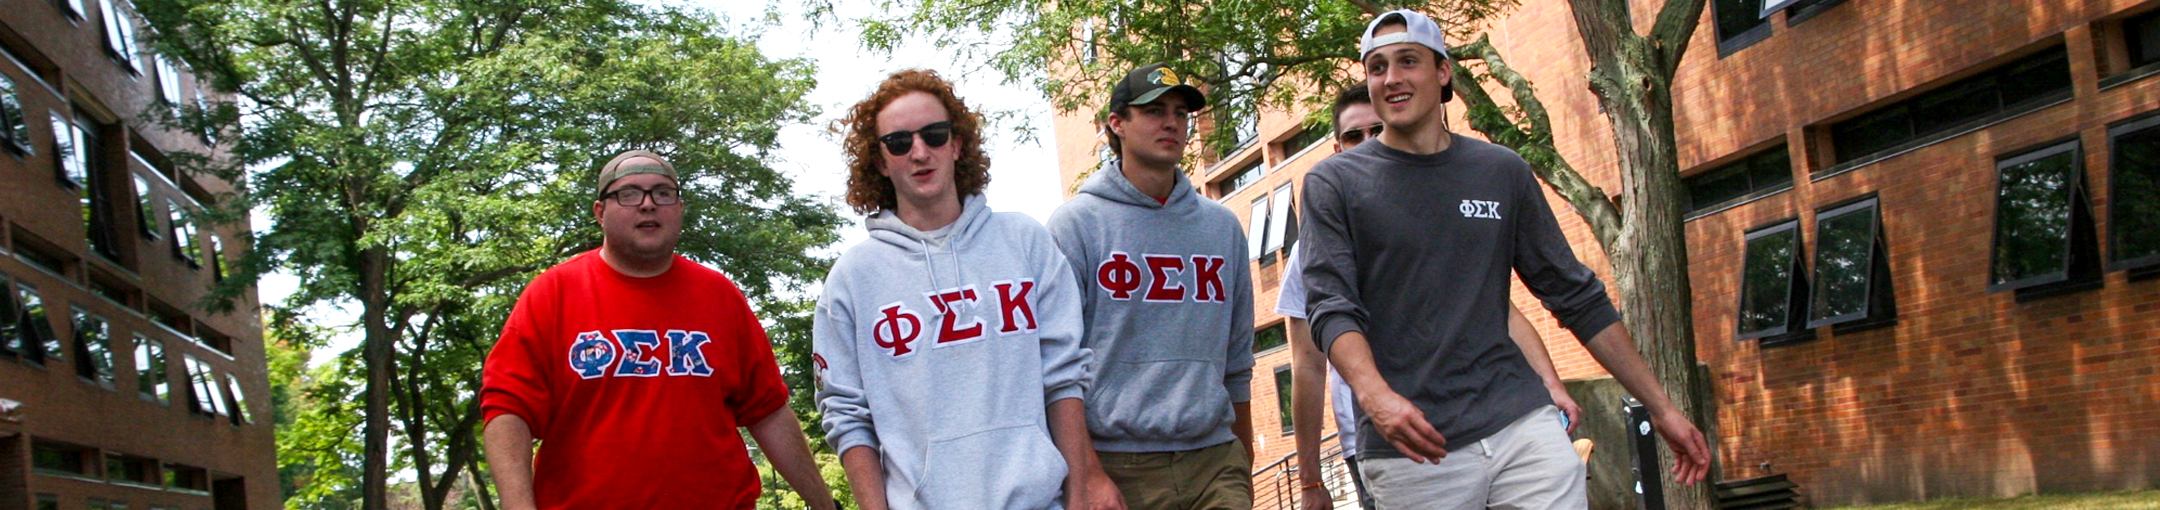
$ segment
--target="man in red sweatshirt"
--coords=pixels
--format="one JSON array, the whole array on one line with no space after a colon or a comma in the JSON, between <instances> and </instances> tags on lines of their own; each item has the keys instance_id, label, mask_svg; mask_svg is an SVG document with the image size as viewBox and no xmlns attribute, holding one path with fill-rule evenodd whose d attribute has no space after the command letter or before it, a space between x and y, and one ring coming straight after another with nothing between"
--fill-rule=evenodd
<instances>
[{"instance_id":1,"label":"man in red sweatshirt","mask_svg":"<svg viewBox=\"0 0 2160 510\"><path fill-rule=\"evenodd\" d=\"M635 149L616 156L601 168L593 212L603 229L604 245L547 270L524 290L485 365L481 394L486 452L505 510L596 508L752 508L761 486L737 427L746 427L783 478L815 509L835 509L794 414L786 408L787 395L768 338L738 287L718 272L675 254L685 205L674 167L657 153Z\"/></svg>"}]
</instances>

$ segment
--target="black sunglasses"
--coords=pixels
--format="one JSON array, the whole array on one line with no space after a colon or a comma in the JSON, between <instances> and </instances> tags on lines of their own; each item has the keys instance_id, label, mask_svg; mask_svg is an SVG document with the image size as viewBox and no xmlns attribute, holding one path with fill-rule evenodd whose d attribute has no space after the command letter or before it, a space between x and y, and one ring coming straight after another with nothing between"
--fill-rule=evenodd
<instances>
[{"instance_id":1,"label":"black sunglasses","mask_svg":"<svg viewBox=\"0 0 2160 510\"><path fill-rule=\"evenodd\" d=\"M1337 136L1342 143L1354 145L1361 143L1370 138L1374 138L1380 135L1384 129L1384 124L1375 124L1361 128L1353 128L1349 130L1341 132Z\"/></svg>"},{"instance_id":2,"label":"black sunglasses","mask_svg":"<svg viewBox=\"0 0 2160 510\"><path fill-rule=\"evenodd\" d=\"M919 134L923 143L932 148L941 147L950 141L954 125L948 120L927 125L913 131L898 131L877 137L888 153L894 156L904 156L911 151L915 137Z\"/></svg>"}]
</instances>

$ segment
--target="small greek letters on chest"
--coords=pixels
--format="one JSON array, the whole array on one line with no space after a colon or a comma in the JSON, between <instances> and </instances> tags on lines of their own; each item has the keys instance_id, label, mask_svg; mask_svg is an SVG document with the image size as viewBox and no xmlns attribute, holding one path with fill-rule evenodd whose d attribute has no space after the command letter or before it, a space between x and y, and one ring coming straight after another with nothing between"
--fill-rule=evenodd
<instances>
[{"instance_id":1,"label":"small greek letters on chest","mask_svg":"<svg viewBox=\"0 0 2160 510\"><path fill-rule=\"evenodd\" d=\"M568 354L569 367L582 379L606 377L640 377L679 376L710 377L713 372L702 349L712 341L705 331L668 330L663 334L655 330L612 330L608 335L598 331L580 332L571 344Z\"/></svg>"},{"instance_id":2,"label":"small greek letters on chest","mask_svg":"<svg viewBox=\"0 0 2160 510\"><path fill-rule=\"evenodd\" d=\"M1503 219L1500 213L1501 203L1497 201L1477 200L1466 199L1461 201L1458 210L1465 218L1488 219L1498 220Z\"/></svg>"},{"instance_id":3,"label":"small greek letters on chest","mask_svg":"<svg viewBox=\"0 0 2160 510\"><path fill-rule=\"evenodd\" d=\"M1137 261L1127 252L1113 251L1097 266L1096 283L1113 300L1128 301L1138 292L1145 303L1176 303L1190 300L1197 303L1226 303L1227 298L1221 274L1227 258L1208 255L1173 255L1143 254Z\"/></svg>"},{"instance_id":4,"label":"small greek letters on chest","mask_svg":"<svg viewBox=\"0 0 2160 510\"><path fill-rule=\"evenodd\" d=\"M873 316L872 335L874 344L896 358L909 356L917 352L926 329L934 332L929 345L939 348L970 343L988 338L983 317L973 312L983 299L976 286L970 285L925 293L924 297L931 303L935 315L933 324L926 324L923 313L907 306L904 300L881 306ZM1034 333L1038 328L1032 305L1035 282L1032 278L1008 281L995 281L991 285L1001 321L996 332L998 336Z\"/></svg>"}]
</instances>

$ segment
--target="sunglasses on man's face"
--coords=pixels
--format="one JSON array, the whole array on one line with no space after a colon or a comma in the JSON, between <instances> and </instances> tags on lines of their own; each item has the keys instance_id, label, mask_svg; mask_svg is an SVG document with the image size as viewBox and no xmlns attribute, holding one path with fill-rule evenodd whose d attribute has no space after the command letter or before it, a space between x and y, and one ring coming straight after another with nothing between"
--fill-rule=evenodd
<instances>
[{"instance_id":1,"label":"sunglasses on man's face","mask_svg":"<svg viewBox=\"0 0 2160 510\"><path fill-rule=\"evenodd\" d=\"M923 143L932 148L942 147L949 142L953 131L953 124L948 120L927 125L913 131L898 131L879 136L878 140L884 145L886 151L893 156L906 156L911 150L915 139L919 134Z\"/></svg>"},{"instance_id":2,"label":"sunglasses on man's face","mask_svg":"<svg viewBox=\"0 0 2160 510\"><path fill-rule=\"evenodd\" d=\"M1374 124L1361 128L1354 128L1342 132L1337 135L1339 140L1344 144L1355 145L1363 142L1368 139L1377 137L1384 131L1384 124Z\"/></svg>"}]
</instances>

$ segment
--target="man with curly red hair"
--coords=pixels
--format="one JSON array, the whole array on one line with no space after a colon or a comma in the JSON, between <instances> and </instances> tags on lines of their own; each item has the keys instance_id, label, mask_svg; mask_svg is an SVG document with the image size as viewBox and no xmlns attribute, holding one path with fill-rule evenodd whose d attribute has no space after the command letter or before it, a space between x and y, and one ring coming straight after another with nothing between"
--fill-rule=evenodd
<instances>
[{"instance_id":1,"label":"man with curly red hair","mask_svg":"<svg viewBox=\"0 0 2160 510\"><path fill-rule=\"evenodd\" d=\"M990 212L981 193L989 181L987 157L982 146L981 119L955 95L950 84L930 70L894 72L840 121L849 168L847 202L866 218L870 239L848 249L831 269L815 312L813 357L821 384L817 397L829 443L839 452L859 504L867 510L946 508L1018 509L1069 508L1123 508L1113 484L1103 475L1087 432L1082 398L1090 383L1076 281L1047 230L1024 214Z\"/></svg>"},{"instance_id":2,"label":"man with curly red hair","mask_svg":"<svg viewBox=\"0 0 2160 510\"><path fill-rule=\"evenodd\" d=\"M1134 508L1191 510L1248 509L1252 506L1250 384L1253 361L1253 298L1244 230L1231 210L1198 194L1179 165L1189 140L1192 114L1206 107L1205 95L1168 66L1153 64L1133 69L1111 91L1108 120L1109 144L1118 157L1087 180L1076 195L1053 213L1048 226L1083 287L1081 298L1087 329L1085 346L1094 352L1097 383L1089 394L1087 420L1105 470Z\"/></svg>"}]
</instances>

